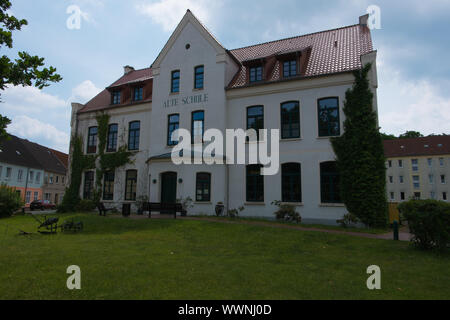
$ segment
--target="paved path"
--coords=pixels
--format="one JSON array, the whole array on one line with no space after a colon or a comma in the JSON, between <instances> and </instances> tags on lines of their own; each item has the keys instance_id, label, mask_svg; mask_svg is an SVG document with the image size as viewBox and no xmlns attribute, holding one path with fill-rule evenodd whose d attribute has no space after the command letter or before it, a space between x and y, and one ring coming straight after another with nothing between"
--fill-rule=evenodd
<instances>
[{"instance_id":1,"label":"paved path","mask_svg":"<svg viewBox=\"0 0 450 320\"><path fill-rule=\"evenodd\" d=\"M393 240L393 233L391 232L384 234L375 234L359 232L343 231L339 230L323 229L312 227L311 228L307 227L298 226L294 225L282 224L274 222L269 222L245 220L238 220L234 221L228 220L218 219L211 217L177 217L177 219L187 220L204 221L219 223L238 224L244 224L268 227L288 229L305 231L320 232L332 234L347 235L366 238L375 239ZM399 233L399 237L400 241L411 241L412 236L409 231L406 227L401 229ZM173 216L156 215L152 215L152 219L173 219ZM129 217L132 219L148 219L148 215L133 215ZM122 217L117 215L116 217Z\"/></svg>"}]
</instances>

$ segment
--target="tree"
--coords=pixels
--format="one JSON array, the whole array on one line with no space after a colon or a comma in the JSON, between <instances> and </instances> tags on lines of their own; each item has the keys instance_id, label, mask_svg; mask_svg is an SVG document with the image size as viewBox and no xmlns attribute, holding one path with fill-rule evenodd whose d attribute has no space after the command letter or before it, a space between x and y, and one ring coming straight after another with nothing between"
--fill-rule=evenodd
<instances>
[{"instance_id":1,"label":"tree","mask_svg":"<svg viewBox=\"0 0 450 320\"><path fill-rule=\"evenodd\" d=\"M399 139L394 135L392 134L380 133L382 137L383 140L394 140Z\"/></svg>"},{"instance_id":2,"label":"tree","mask_svg":"<svg viewBox=\"0 0 450 320\"><path fill-rule=\"evenodd\" d=\"M405 133L400 135L399 138L402 139L413 138L417 138L424 137L420 132L416 131L406 131Z\"/></svg>"},{"instance_id":3,"label":"tree","mask_svg":"<svg viewBox=\"0 0 450 320\"><path fill-rule=\"evenodd\" d=\"M49 86L49 82L60 82L62 78L56 71L55 67L43 68L45 59L38 56L33 56L26 52L18 52L18 58L12 61L6 55L0 56L0 90L4 90L8 85L19 86L34 86L40 89ZM20 20L6 12L11 8L11 2L7 0L0 0L0 49L5 45L9 48L13 47L12 31L20 31L23 26L29 24L24 18ZM6 126L11 122L8 118L0 115L0 141L7 137Z\"/></svg>"},{"instance_id":4,"label":"tree","mask_svg":"<svg viewBox=\"0 0 450 320\"><path fill-rule=\"evenodd\" d=\"M363 69L354 71L355 82L352 88L346 92L346 100L344 104L344 111L346 118L344 125L344 134L340 137L333 138L331 142L336 155L338 168L341 176L341 196L349 212L355 215L366 225L372 227L384 227L387 223L386 172L382 138L377 123L377 116L373 107L373 95L369 87L367 76L372 65L368 64Z\"/></svg>"}]
</instances>

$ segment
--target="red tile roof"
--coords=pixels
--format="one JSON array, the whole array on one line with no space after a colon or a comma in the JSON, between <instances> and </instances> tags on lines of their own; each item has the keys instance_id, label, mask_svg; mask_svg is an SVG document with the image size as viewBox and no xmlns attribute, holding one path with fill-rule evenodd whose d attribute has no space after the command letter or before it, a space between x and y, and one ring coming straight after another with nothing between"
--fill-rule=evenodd
<instances>
[{"instance_id":1,"label":"red tile roof","mask_svg":"<svg viewBox=\"0 0 450 320\"><path fill-rule=\"evenodd\" d=\"M277 55L287 52L300 51L311 48L311 51L307 66L302 75L306 77L330 74L354 70L362 68L360 56L373 51L370 30L367 26L355 25L346 27L319 32L265 43L233 50L229 51L241 62ZM241 87L246 85L246 67L242 66L239 75L230 83L229 88ZM271 76L269 76L268 81L273 81L280 80L280 72L279 63L278 61Z\"/></svg>"},{"instance_id":2,"label":"red tile roof","mask_svg":"<svg viewBox=\"0 0 450 320\"><path fill-rule=\"evenodd\" d=\"M389 140L384 140L384 148L386 158L399 157L422 156L429 156L450 154L450 135L446 136L435 136L419 138Z\"/></svg>"},{"instance_id":3,"label":"red tile roof","mask_svg":"<svg viewBox=\"0 0 450 320\"><path fill-rule=\"evenodd\" d=\"M152 77L152 68L144 68L146 69L135 70L123 75L123 76L101 92L87 103L79 112L80 113L96 111L111 107L111 94L108 89L110 89L124 85L130 85L134 83L150 80ZM151 97L142 101L142 102L146 102L151 101Z\"/></svg>"},{"instance_id":4,"label":"red tile roof","mask_svg":"<svg viewBox=\"0 0 450 320\"><path fill-rule=\"evenodd\" d=\"M50 149L50 150L59 160L64 166L67 170L68 166L69 155L65 153L52 149Z\"/></svg>"}]
</instances>

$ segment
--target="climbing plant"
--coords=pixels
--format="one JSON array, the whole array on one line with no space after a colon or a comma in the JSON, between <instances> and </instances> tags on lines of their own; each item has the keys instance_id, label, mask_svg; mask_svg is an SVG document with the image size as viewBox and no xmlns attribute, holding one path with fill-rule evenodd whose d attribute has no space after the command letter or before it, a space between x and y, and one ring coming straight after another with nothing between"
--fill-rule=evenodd
<instances>
[{"instance_id":1,"label":"climbing plant","mask_svg":"<svg viewBox=\"0 0 450 320\"><path fill-rule=\"evenodd\" d=\"M134 163L131 159L133 153L129 151L127 145L120 146L116 152L109 153L105 153L107 141L110 116L106 113L99 113L96 117L98 128L98 149L99 151L97 155L85 155L83 152L83 146L82 137L78 135L72 137L71 147L72 151L71 164L71 171L70 184L66 191L59 209L60 212L67 212L74 211L81 200L79 195L80 191L83 172L87 170L96 170L96 180L94 192L94 201L99 202L102 196L104 174L109 171L113 171L127 164Z\"/></svg>"}]
</instances>

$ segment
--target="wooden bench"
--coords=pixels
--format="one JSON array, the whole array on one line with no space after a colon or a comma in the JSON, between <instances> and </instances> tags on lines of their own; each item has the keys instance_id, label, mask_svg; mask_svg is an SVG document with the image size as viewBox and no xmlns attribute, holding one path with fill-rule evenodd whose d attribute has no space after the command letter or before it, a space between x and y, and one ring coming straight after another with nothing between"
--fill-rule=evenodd
<instances>
[{"instance_id":1,"label":"wooden bench","mask_svg":"<svg viewBox=\"0 0 450 320\"><path fill-rule=\"evenodd\" d=\"M149 213L149 218L151 218L151 213L154 212L160 212L160 214L173 214L175 220L178 212L182 214L182 215L186 215L186 209L185 211L180 203L152 203L148 202L150 203L144 203L143 207L143 211L148 211Z\"/></svg>"},{"instance_id":2,"label":"wooden bench","mask_svg":"<svg viewBox=\"0 0 450 320\"><path fill-rule=\"evenodd\" d=\"M106 213L109 211L113 210L113 208L106 209L103 203L101 203L101 202L97 204L97 208L99 212L100 216L106 216Z\"/></svg>"}]
</instances>

